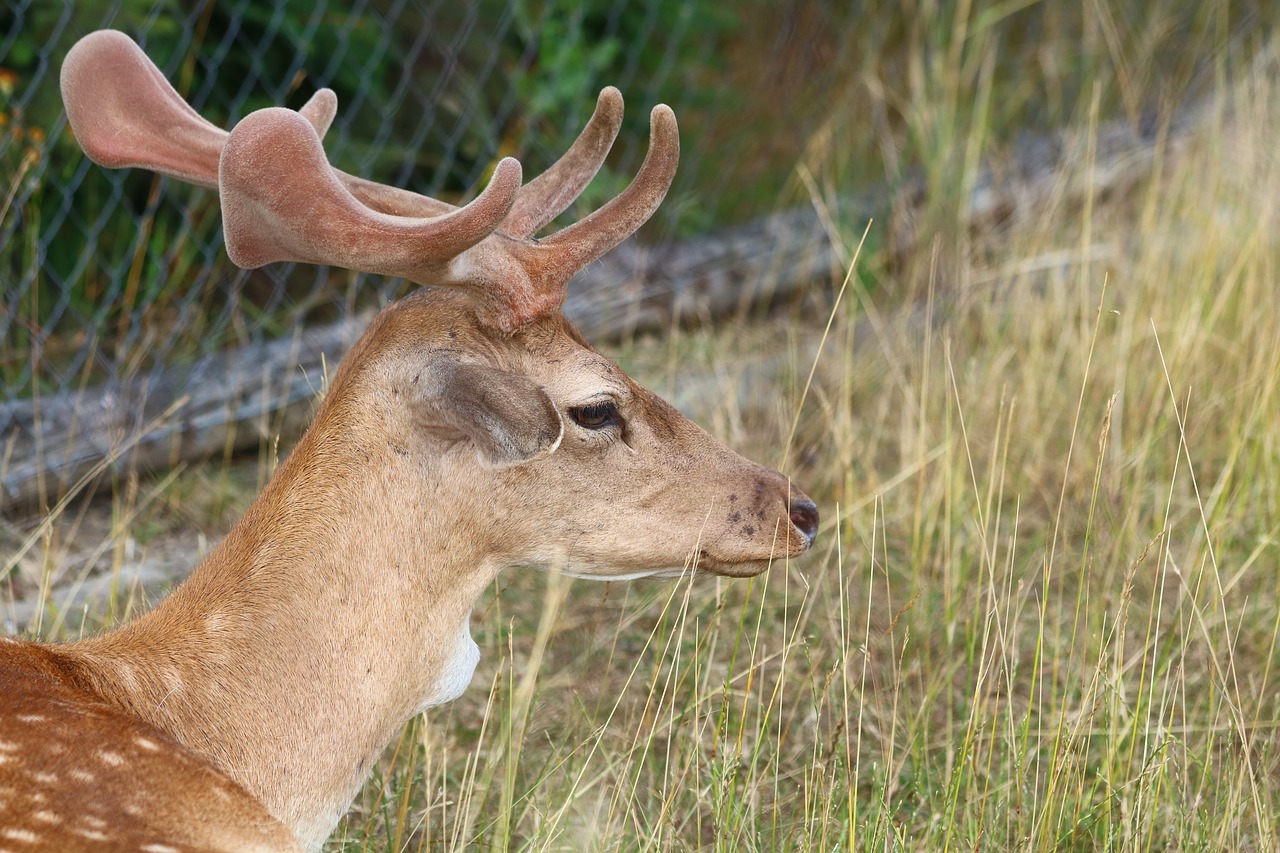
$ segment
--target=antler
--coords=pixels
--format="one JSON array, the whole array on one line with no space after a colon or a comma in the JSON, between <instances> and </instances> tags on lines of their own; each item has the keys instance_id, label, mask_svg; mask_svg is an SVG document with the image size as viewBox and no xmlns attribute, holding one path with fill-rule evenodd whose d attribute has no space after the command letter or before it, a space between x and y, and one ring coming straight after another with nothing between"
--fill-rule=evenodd
<instances>
[{"instance_id":1,"label":"antler","mask_svg":"<svg viewBox=\"0 0 1280 853\"><path fill-rule=\"evenodd\" d=\"M502 208L507 187L519 186L519 164L509 158L500 162L487 190L465 208L434 218L387 215L354 196L325 159L319 138L310 124L289 110L264 109L245 118L233 130L222 155L220 183L227 250L237 264L254 268L277 260L326 263L407 279L416 283L464 289L488 308L483 314L488 322L508 332L560 307L571 275L634 233L656 210L671 183L678 159L678 135L674 114L663 105L652 112L650 150L635 179L626 190L586 218L540 241L528 237L577 197L596 170L580 163L596 153L569 154ZM560 183L543 179L549 175L563 177ZM503 232L485 233L501 222Z\"/></svg>"},{"instance_id":2,"label":"antler","mask_svg":"<svg viewBox=\"0 0 1280 853\"><path fill-rule=\"evenodd\" d=\"M123 33L106 30L87 35L69 53L62 72L62 89L72 127L89 157L104 165L144 167L221 191L227 251L238 265L253 267L284 260L334 264L469 291L485 308L481 315L492 324L509 331L562 304L565 284L576 271L618 244L652 216L670 186L678 160L678 135L674 115L663 105L652 113L650 152L631 186L592 215L540 242L529 239L577 198L602 165L622 122L622 97L612 86L602 90L590 121L564 156L538 178L521 188L519 164L509 159L500 162L486 190L465 208L345 174L327 163L320 140L336 112L336 96L322 88L299 113L274 108L249 115L228 134L203 119L182 99L138 46Z\"/></svg>"}]
</instances>

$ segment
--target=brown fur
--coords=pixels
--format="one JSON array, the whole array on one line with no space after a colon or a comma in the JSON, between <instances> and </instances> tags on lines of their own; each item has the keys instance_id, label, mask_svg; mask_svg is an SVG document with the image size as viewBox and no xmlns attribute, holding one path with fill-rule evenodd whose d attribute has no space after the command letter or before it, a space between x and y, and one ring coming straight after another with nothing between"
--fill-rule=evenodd
<instances>
[{"instance_id":1,"label":"brown fur","mask_svg":"<svg viewBox=\"0 0 1280 853\"><path fill-rule=\"evenodd\" d=\"M297 839L238 784L156 727L109 704L80 684L85 676L77 662L54 649L0 639L0 679L5 697L0 709L0 847L6 850L93 851L138 851L154 844L187 850L234 851L300 850ZM211 811L216 821L201 819Z\"/></svg>"}]
</instances>

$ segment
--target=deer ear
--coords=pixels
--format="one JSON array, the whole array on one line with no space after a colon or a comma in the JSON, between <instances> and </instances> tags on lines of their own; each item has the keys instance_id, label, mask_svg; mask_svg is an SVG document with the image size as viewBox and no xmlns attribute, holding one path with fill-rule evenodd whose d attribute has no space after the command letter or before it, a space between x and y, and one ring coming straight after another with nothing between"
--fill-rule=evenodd
<instances>
[{"instance_id":1,"label":"deer ear","mask_svg":"<svg viewBox=\"0 0 1280 853\"><path fill-rule=\"evenodd\" d=\"M465 435L472 443L482 464L494 468L507 468L536 460L554 452L563 437L564 428L561 416L544 390L526 377L512 372L477 364L440 359L416 377L414 383L422 419L427 427Z\"/></svg>"}]
</instances>

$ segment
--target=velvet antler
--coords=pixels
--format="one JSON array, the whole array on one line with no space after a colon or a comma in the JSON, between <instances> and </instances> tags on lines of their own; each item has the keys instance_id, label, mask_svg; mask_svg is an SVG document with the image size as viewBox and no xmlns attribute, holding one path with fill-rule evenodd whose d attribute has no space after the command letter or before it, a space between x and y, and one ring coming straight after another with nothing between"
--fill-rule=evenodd
<instances>
[{"instance_id":1,"label":"velvet antler","mask_svg":"<svg viewBox=\"0 0 1280 853\"><path fill-rule=\"evenodd\" d=\"M622 97L612 86L602 91L590 121L564 156L539 177L521 188L519 163L508 158L499 163L487 189L463 209L429 197L347 175L329 165L320 141L336 110L336 97L321 89L300 112L270 108L247 116L228 135L202 118L174 91L162 74L126 35L108 30L87 35L69 53L62 72L62 88L71 124L85 152L103 166L141 166L204 186L220 189L228 253L238 265L250 267L287 260L330 264L468 291L481 305L484 320L508 332L561 305L567 279L638 229L657 209L672 181L678 160L678 134L674 114L662 104L652 112L650 150L634 181L626 190L586 218L540 241L530 239L581 194L603 163L622 122Z\"/></svg>"}]
</instances>

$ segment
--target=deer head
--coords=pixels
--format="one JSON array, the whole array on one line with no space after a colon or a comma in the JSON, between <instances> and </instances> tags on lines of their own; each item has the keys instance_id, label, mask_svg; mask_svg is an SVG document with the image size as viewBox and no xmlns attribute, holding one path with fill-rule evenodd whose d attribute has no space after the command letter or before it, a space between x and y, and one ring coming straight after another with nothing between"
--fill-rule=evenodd
<instances>
[{"instance_id":1,"label":"deer head","mask_svg":"<svg viewBox=\"0 0 1280 853\"><path fill-rule=\"evenodd\" d=\"M662 104L652 110L650 150L631 186L588 217L540 240L532 236L572 203L599 170L622 122L622 96L613 88L603 90L591 120L568 153L545 173L522 187L518 161L500 161L487 188L464 207L354 178L331 168L320 141L336 110L336 97L323 89L299 112L276 108L253 112L226 134L194 113L135 44L121 33L103 30L80 41L63 68L63 94L77 138L91 157L107 166L142 166L220 191L228 253L238 264L251 268L275 261L319 263L396 276L433 287L386 309L347 358L326 413L358 420L372 413L370 440L381 434L442 468L441 476L481 488L497 517L486 525L484 511L472 516L477 537L494 528L503 531L501 546L515 563L567 559L567 571L595 577L630 576L681 569L697 549L698 567L733 576L758 573L774 558L807 550L816 534L817 508L782 476L733 454L594 350L559 312L570 277L633 233L657 210L675 174L679 143L675 115ZM403 493L418 492L413 475L396 487Z\"/></svg>"},{"instance_id":2,"label":"deer head","mask_svg":"<svg viewBox=\"0 0 1280 853\"><path fill-rule=\"evenodd\" d=\"M696 570L743 577L811 547L818 528L818 508L782 475L736 455L594 350L560 311L569 278L643 225L667 192L679 158L676 119L665 105L652 110L649 154L629 187L591 215L543 239L533 237L574 200L601 166L621 122L621 95L607 88L582 134L560 161L527 185L515 160L500 161L486 189L463 207L345 175L329 166L320 140L337 107L332 93L322 91L300 112L272 108L250 114L226 134L197 116L128 37L107 30L84 38L67 57L61 80L69 118L83 149L106 166L142 166L219 191L230 257L246 266L290 259L395 275L429 286L384 309L344 360L310 428L245 515L191 578L155 609L114 632L64 647L0 647L0 678L31 692L35 716L49 692L32 681L52 677L73 695L120 718L88 731L57 726L67 743L88 743L111 755L136 753L142 725L151 768L112 779L180 815L145 838L215 839L244 820L207 802L205 835L188 834L191 812L165 791L191 792L213 784L186 769L194 754L232 780L307 846L318 848L351 802L373 761L405 719L464 690L479 657L469 632L470 607L499 570L515 565L556 566L569 574L606 580ZM76 801L53 772L21 780L31 802Z\"/></svg>"}]
</instances>

